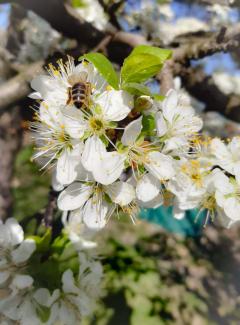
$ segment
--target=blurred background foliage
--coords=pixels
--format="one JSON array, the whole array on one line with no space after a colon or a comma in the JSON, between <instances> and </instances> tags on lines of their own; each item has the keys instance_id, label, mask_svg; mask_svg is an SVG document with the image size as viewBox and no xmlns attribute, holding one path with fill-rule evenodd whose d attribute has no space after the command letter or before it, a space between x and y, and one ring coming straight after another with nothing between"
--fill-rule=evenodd
<instances>
[{"instance_id":1,"label":"blurred background foliage","mask_svg":"<svg viewBox=\"0 0 240 325\"><path fill-rule=\"evenodd\" d=\"M34 151L32 144L23 148L19 152L16 157L14 168L14 176L12 181L13 207L13 217L14 217L21 221L25 218L30 218L34 216L39 212L47 205L49 188L50 188L50 179L49 174L46 174L46 172L40 172L38 166L31 161Z\"/></svg>"},{"instance_id":2,"label":"blurred background foliage","mask_svg":"<svg viewBox=\"0 0 240 325\"><path fill-rule=\"evenodd\" d=\"M185 236L168 232L158 225L139 220L137 225L132 225L127 217L121 216L120 220L113 218L106 229L98 235L99 246L98 250L105 268L104 297L98 305L96 314L92 319L86 320L84 325L120 325L124 324L135 325L142 324L146 325L173 324L185 325L220 324L228 324L235 325L239 324L240 314L239 282L240 250L239 230L230 231L210 226L204 229L202 233L194 237ZM15 163L13 183L14 208L13 215L24 224L27 230L32 233L36 226L36 217L45 207L48 199L49 185L49 174L40 176L39 167L31 159L33 149L32 145L27 145L19 151Z\"/></svg>"}]
</instances>

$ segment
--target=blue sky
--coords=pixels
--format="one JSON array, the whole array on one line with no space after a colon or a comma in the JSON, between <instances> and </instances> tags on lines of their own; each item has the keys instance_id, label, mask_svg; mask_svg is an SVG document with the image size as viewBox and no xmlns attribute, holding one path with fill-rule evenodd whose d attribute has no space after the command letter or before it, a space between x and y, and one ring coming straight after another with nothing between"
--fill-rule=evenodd
<instances>
[{"instance_id":1,"label":"blue sky","mask_svg":"<svg viewBox=\"0 0 240 325\"><path fill-rule=\"evenodd\" d=\"M0 5L0 28L6 28L8 24L8 17L10 6L7 4L2 4L4 5Z\"/></svg>"}]
</instances>

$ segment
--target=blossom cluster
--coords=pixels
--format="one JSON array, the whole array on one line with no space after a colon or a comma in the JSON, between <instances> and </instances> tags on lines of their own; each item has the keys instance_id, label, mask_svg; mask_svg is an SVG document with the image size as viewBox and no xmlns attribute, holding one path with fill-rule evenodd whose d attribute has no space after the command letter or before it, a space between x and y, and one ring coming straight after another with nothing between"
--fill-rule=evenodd
<instances>
[{"instance_id":1,"label":"blossom cluster","mask_svg":"<svg viewBox=\"0 0 240 325\"><path fill-rule=\"evenodd\" d=\"M57 261L54 256L49 256L44 263L44 254L46 260L46 251L39 247L36 240L29 238L24 240L24 233L22 228L15 219L11 218L0 225L0 323L4 325L6 324L39 325L47 324L52 325L57 324L70 325L79 324L82 317L91 314L96 300L100 295L101 291L100 286L102 275L102 268L101 264L82 251L75 251L75 268L71 269L68 265L73 265L68 256L66 267L63 266L66 259L66 247L69 251L70 245L62 245L65 249ZM45 283L46 287L41 286Z\"/></svg>"},{"instance_id":2,"label":"blossom cluster","mask_svg":"<svg viewBox=\"0 0 240 325\"><path fill-rule=\"evenodd\" d=\"M169 91L164 99L157 96L139 94L119 88L115 90L91 62L83 60L76 66L70 57L66 63L60 61L57 67L50 65L49 74L36 77L31 85L35 92L30 96L39 100L39 108L36 112L36 120L32 126L36 136L37 152L34 158L43 158L43 168L50 166L53 170L53 188L61 193L58 198L58 207L68 216L65 220L65 227L70 219L74 220L85 227L86 232L96 231L104 227L111 216L121 211L129 215L134 223L140 208L155 208L165 204L174 204L174 215L178 218L183 218L186 209L198 208L200 211L207 210L207 217L217 215L229 225L239 219L236 207L239 203L239 185L238 168L240 164L238 149L240 145L240 140L236 137L227 145L218 139L206 139L198 133L202 127L202 119L195 114L188 97L173 89ZM82 79L91 90L88 94L80 92L77 103L69 96L75 84Z\"/></svg>"}]
</instances>

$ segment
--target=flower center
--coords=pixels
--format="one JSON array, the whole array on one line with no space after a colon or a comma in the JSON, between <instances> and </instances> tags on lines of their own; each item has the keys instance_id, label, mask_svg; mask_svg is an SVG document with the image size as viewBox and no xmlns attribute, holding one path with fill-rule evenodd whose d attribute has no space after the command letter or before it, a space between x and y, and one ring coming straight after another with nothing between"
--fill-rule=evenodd
<instances>
[{"instance_id":1,"label":"flower center","mask_svg":"<svg viewBox=\"0 0 240 325\"><path fill-rule=\"evenodd\" d=\"M59 143L63 143L67 144L66 143L70 142L70 138L68 134L64 131L64 128L63 130L55 133L54 136L55 140L59 142Z\"/></svg>"},{"instance_id":2,"label":"flower center","mask_svg":"<svg viewBox=\"0 0 240 325\"><path fill-rule=\"evenodd\" d=\"M203 176L200 170L200 164L198 161L194 160L193 161L187 162L188 163L182 165L181 170L184 173L194 182L197 187L201 188L202 186L202 180Z\"/></svg>"},{"instance_id":3,"label":"flower center","mask_svg":"<svg viewBox=\"0 0 240 325\"><path fill-rule=\"evenodd\" d=\"M89 120L89 125L91 129L94 133L102 133L102 132L104 129L104 123L100 118L92 117Z\"/></svg>"},{"instance_id":4,"label":"flower center","mask_svg":"<svg viewBox=\"0 0 240 325\"><path fill-rule=\"evenodd\" d=\"M214 196L210 196L206 198L203 202L203 204L202 204L205 209L212 211L215 209L216 205L216 200Z\"/></svg>"}]
</instances>

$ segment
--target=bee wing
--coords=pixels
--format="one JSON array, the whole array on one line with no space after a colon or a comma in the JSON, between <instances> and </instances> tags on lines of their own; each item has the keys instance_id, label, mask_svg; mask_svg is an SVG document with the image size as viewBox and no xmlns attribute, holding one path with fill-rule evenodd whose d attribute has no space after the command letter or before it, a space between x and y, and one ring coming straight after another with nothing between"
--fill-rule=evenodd
<instances>
[{"instance_id":1,"label":"bee wing","mask_svg":"<svg viewBox=\"0 0 240 325\"><path fill-rule=\"evenodd\" d=\"M77 74L73 74L69 76L68 81L72 86L78 82L79 82L79 78Z\"/></svg>"},{"instance_id":2,"label":"bee wing","mask_svg":"<svg viewBox=\"0 0 240 325\"><path fill-rule=\"evenodd\" d=\"M88 75L89 74L85 71L81 71L78 75L77 73L71 75L70 77L69 75L68 81L72 86L77 83L80 82L86 82Z\"/></svg>"},{"instance_id":3,"label":"bee wing","mask_svg":"<svg viewBox=\"0 0 240 325\"><path fill-rule=\"evenodd\" d=\"M79 81L86 82L87 81L88 73L85 71L83 71L79 73Z\"/></svg>"}]
</instances>

